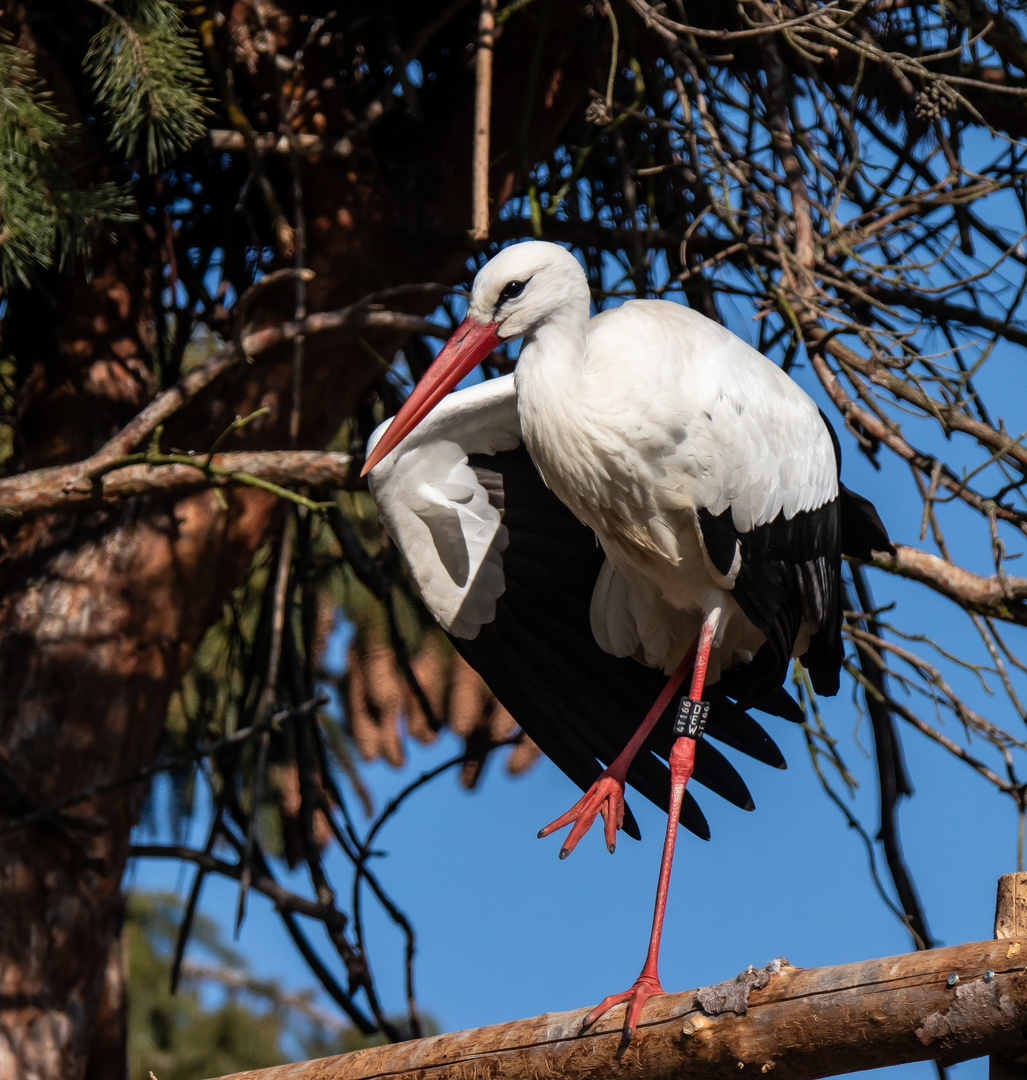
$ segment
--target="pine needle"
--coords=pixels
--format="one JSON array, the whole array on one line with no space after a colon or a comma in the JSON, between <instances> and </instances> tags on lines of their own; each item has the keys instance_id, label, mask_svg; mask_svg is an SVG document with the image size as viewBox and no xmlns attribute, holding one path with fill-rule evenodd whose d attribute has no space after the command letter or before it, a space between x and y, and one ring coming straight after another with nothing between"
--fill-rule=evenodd
<instances>
[{"instance_id":1,"label":"pine needle","mask_svg":"<svg viewBox=\"0 0 1027 1080\"><path fill-rule=\"evenodd\" d=\"M132 0L121 5L124 14L119 14L110 4L100 4L111 16L91 42L84 64L86 72L92 76L96 96L110 123L110 141L115 148L130 158L140 155L143 142L148 170L155 173L205 134L204 116L209 113L203 94L207 84L199 52L173 0Z\"/></svg>"},{"instance_id":2,"label":"pine needle","mask_svg":"<svg viewBox=\"0 0 1027 1080\"><path fill-rule=\"evenodd\" d=\"M85 187L76 183L74 163L78 140L78 130L53 105L42 89L30 54L0 38L0 285L6 290L17 280L27 284L32 269L62 268L76 255L86 263L95 240L114 222L133 218L131 199L124 190L112 182Z\"/></svg>"}]
</instances>

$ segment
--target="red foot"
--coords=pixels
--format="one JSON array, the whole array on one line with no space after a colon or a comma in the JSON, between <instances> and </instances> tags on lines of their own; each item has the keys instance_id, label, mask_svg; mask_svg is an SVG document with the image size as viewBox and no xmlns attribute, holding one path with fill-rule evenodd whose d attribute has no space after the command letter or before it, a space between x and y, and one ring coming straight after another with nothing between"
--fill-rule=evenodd
<instances>
[{"instance_id":1,"label":"red foot","mask_svg":"<svg viewBox=\"0 0 1027 1080\"><path fill-rule=\"evenodd\" d=\"M587 1028L613 1007L623 1002L628 1002L623 1031L625 1041L630 1040L638 1023L644 1006L649 998L666 993L655 976L640 975L629 991L608 996L587 1015L582 1028Z\"/></svg>"},{"instance_id":2,"label":"red foot","mask_svg":"<svg viewBox=\"0 0 1027 1080\"><path fill-rule=\"evenodd\" d=\"M591 826L599 813L603 817L605 838L608 849L612 854L616 849L616 831L623 827L625 809L624 790L624 781L606 770L572 808L539 831L538 837L543 838L571 823L575 823L560 851L560 858L564 859L573 851L578 842Z\"/></svg>"}]
</instances>

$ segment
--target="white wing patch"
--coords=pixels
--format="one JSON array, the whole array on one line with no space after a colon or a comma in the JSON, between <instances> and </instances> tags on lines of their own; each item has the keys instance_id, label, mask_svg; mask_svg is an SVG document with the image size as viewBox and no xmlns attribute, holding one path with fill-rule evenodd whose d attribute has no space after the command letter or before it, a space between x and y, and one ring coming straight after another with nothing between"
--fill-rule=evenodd
<instances>
[{"instance_id":1,"label":"white wing patch","mask_svg":"<svg viewBox=\"0 0 1027 1080\"><path fill-rule=\"evenodd\" d=\"M508 532L468 462L468 454L514 449L521 441L512 377L506 376L451 394L391 453L369 474L369 484L383 523L405 558L425 605L444 629L458 637L473 639L483 625L495 619L496 601L506 590L501 555L508 543ZM369 451L386 428L383 424L369 440Z\"/></svg>"}]
</instances>

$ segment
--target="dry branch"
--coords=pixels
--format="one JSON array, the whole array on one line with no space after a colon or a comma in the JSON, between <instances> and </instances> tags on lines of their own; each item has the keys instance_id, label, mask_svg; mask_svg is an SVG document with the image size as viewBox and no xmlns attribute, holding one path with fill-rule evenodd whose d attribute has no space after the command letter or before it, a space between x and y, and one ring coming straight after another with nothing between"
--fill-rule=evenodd
<instances>
[{"instance_id":1,"label":"dry branch","mask_svg":"<svg viewBox=\"0 0 1027 1080\"><path fill-rule=\"evenodd\" d=\"M1004 575L1001 579L996 575L986 577L969 571L939 557L907 545L897 544L895 558L883 556L875 560L875 565L904 577L923 583L970 611L1027 626L1027 578Z\"/></svg>"},{"instance_id":2,"label":"dry branch","mask_svg":"<svg viewBox=\"0 0 1027 1080\"><path fill-rule=\"evenodd\" d=\"M187 461L137 461L128 457L131 451L201 391L246 357L253 358L299 337L341 330L352 332L370 328L386 328L425 333L444 339L450 330L416 316L387 310L367 300L340 310L316 313L301 319L247 333L238 346L232 341L152 401L93 456L76 463L0 478L0 522L35 512L78 509L95 504L112 502L154 490L176 490L210 485L321 484L331 487L347 486L354 480L348 454L279 452L197 455L195 465ZM390 291L435 291L440 287L429 284Z\"/></svg>"},{"instance_id":3,"label":"dry branch","mask_svg":"<svg viewBox=\"0 0 1027 1080\"><path fill-rule=\"evenodd\" d=\"M281 486L317 485L335 489L356 487L358 483L358 464L349 454L317 451L254 451L195 456L195 464L131 464L93 477L86 462L25 473L0 482L0 521L46 511L69 511L118 502L134 496L162 491L178 495L204 487L238 486L256 480Z\"/></svg>"},{"instance_id":4,"label":"dry branch","mask_svg":"<svg viewBox=\"0 0 1027 1080\"><path fill-rule=\"evenodd\" d=\"M490 215L489 210L489 159L492 93L492 73L496 4L495 0L482 0L479 19L476 52L475 120L472 185L472 238L479 243L484 242L488 237Z\"/></svg>"},{"instance_id":5,"label":"dry branch","mask_svg":"<svg viewBox=\"0 0 1027 1080\"><path fill-rule=\"evenodd\" d=\"M129 452L201 391L246 357L251 359L296 337L337 330L354 331L372 327L409 330L446 337L449 331L416 317L372 307L365 301L336 311L316 313L304 319L262 329L246 334L239 343L228 342L208 359L151 402L100 450L83 464L93 470L106 466ZM240 301L241 308L245 310L247 299L245 295ZM0 480L0 487L11 482Z\"/></svg>"},{"instance_id":6,"label":"dry branch","mask_svg":"<svg viewBox=\"0 0 1027 1080\"><path fill-rule=\"evenodd\" d=\"M557 1075L572 1080L616 1074L620 1080L655 1080L695 1075L699 1068L705 1080L768 1073L800 1080L918 1060L938 1059L949 1063L996 1051L1012 1057L1027 1050L1022 1030L1027 1019L1027 938L967 944L825 968L799 969L780 961L714 987L653 999L629 1046L621 1046L620 1009L599 1021L587 1034L580 1031L585 1010L554 1014L308 1062L234 1074L234 1080L360 1080L373 1077L470 1080L485 1076L526 1077Z\"/></svg>"},{"instance_id":7,"label":"dry branch","mask_svg":"<svg viewBox=\"0 0 1027 1080\"><path fill-rule=\"evenodd\" d=\"M292 892L281 885L268 875L250 872L248 887L268 897L279 911L289 911L306 916L322 923L329 929L342 929L347 923L347 916L332 905L308 899ZM146 845L132 845L131 854L137 858L175 859L193 862L209 872L216 872L237 881L242 879L245 867L238 863L230 863L206 852L179 845L150 844Z\"/></svg>"}]
</instances>

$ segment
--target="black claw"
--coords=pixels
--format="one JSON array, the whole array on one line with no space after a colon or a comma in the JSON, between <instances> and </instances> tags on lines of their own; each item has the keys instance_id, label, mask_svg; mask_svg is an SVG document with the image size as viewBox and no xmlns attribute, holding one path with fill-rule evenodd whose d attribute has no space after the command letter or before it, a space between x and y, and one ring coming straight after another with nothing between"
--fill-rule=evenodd
<instances>
[{"instance_id":1,"label":"black claw","mask_svg":"<svg viewBox=\"0 0 1027 1080\"><path fill-rule=\"evenodd\" d=\"M539 830L537 834L537 838L541 838L540 839L545 837L545 830L544 828Z\"/></svg>"},{"instance_id":2,"label":"black claw","mask_svg":"<svg viewBox=\"0 0 1027 1080\"><path fill-rule=\"evenodd\" d=\"M560 860L565 859L571 852L566 848L561 848L559 855Z\"/></svg>"},{"instance_id":3,"label":"black claw","mask_svg":"<svg viewBox=\"0 0 1027 1080\"><path fill-rule=\"evenodd\" d=\"M607 845L610 854L614 854L616 849L615 843L611 843Z\"/></svg>"}]
</instances>

